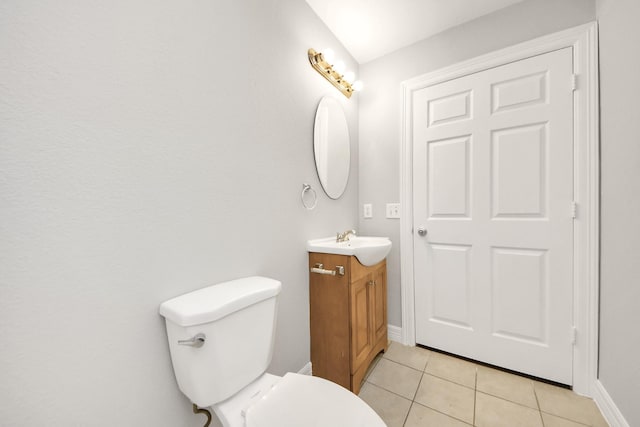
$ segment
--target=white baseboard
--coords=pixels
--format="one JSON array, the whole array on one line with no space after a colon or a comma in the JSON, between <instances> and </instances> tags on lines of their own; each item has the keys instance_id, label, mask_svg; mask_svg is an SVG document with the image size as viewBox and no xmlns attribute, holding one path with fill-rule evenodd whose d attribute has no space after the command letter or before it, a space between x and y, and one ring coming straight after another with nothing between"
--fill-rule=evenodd
<instances>
[{"instance_id":1,"label":"white baseboard","mask_svg":"<svg viewBox=\"0 0 640 427\"><path fill-rule=\"evenodd\" d=\"M402 329L403 328L392 325L388 325L387 328L388 339L395 342L402 343Z\"/></svg>"},{"instance_id":2,"label":"white baseboard","mask_svg":"<svg viewBox=\"0 0 640 427\"><path fill-rule=\"evenodd\" d=\"M299 374L308 375L312 375L312 366L311 362L308 362L306 365L301 368L298 372Z\"/></svg>"},{"instance_id":3,"label":"white baseboard","mask_svg":"<svg viewBox=\"0 0 640 427\"><path fill-rule=\"evenodd\" d=\"M620 411L607 391L599 380L595 380L592 392L593 392L593 399L601 411L604 417L611 427L630 427L630 426Z\"/></svg>"}]
</instances>

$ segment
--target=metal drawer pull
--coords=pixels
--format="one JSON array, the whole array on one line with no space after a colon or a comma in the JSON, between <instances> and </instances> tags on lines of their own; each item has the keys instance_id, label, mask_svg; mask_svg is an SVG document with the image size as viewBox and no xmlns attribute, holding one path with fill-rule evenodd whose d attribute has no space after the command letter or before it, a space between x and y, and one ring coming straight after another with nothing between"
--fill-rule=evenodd
<instances>
[{"instance_id":1,"label":"metal drawer pull","mask_svg":"<svg viewBox=\"0 0 640 427\"><path fill-rule=\"evenodd\" d=\"M205 342L206 338L205 334L201 333L198 333L193 337L189 339L185 340L179 340L178 343L180 345L185 345L194 347L199 348L203 346Z\"/></svg>"},{"instance_id":2,"label":"metal drawer pull","mask_svg":"<svg viewBox=\"0 0 640 427\"><path fill-rule=\"evenodd\" d=\"M345 272L344 271L344 267L342 266L337 266L336 265L335 270L330 270L324 269L324 265L320 263L316 263L314 267L310 268L310 272L313 273L319 274L330 275L334 276L337 275L344 276Z\"/></svg>"}]
</instances>

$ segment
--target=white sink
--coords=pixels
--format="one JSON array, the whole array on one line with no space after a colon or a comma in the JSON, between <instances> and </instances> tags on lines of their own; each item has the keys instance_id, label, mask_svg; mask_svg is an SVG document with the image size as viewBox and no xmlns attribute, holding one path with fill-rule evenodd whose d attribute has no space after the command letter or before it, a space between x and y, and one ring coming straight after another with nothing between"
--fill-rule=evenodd
<instances>
[{"instance_id":1,"label":"white sink","mask_svg":"<svg viewBox=\"0 0 640 427\"><path fill-rule=\"evenodd\" d=\"M393 243L386 237L351 236L348 241L341 242L337 242L335 237L310 240L307 243L307 252L314 252L354 256L357 258L360 263L366 266L371 266L376 264L383 260L389 253Z\"/></svg>"}]
</instances>

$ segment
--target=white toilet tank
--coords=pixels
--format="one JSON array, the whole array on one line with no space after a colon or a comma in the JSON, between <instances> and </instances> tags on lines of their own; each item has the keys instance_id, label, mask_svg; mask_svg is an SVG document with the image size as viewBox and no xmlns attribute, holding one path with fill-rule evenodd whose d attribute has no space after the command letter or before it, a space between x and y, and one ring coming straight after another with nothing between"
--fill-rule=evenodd
<instances>
[{"instance_id":1,"label":"white toilet tank","mask_svg":"<svg viewBox=\"0 0 640 427\"><path fill-rule=\"evenodd\" d=\"M281 289L281 283L273 279L255 276L222 283L188 293L162 303L159 310L160 314L165 317L170 351L174 370L180 390L194 403L201 407L211 406L230 397L264 373L271 361L277 309L277 296Z\"/></svg>"}]
</instances>

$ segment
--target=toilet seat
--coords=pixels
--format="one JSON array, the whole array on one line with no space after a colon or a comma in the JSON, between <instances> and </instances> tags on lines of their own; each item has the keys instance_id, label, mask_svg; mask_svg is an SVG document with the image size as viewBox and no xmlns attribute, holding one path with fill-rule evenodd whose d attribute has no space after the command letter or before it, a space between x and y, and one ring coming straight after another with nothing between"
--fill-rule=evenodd
<instances>
[{"instance_id":1,"label":"toilet seat","mask_svg":"<svg viewBox=\"0 0 640 427\"><path fill-rule=\"evenodd\" d=\"M245 427L386 427L385 423L364 401L346 389L336 384L321 378L292 373L288 373L267 392L260 399L245 410Z\"/></svg>"}]
</instances>

